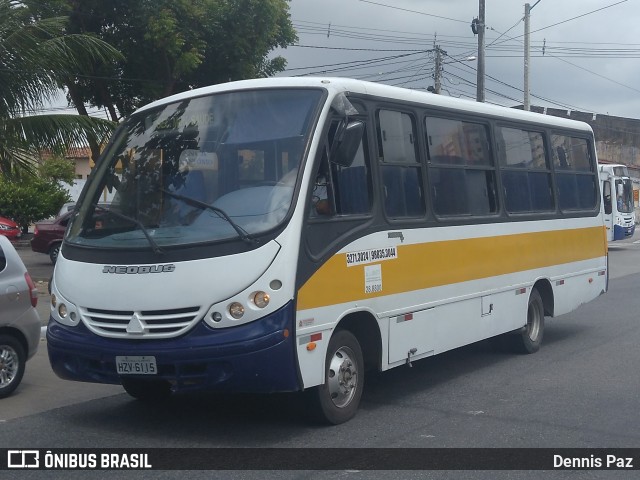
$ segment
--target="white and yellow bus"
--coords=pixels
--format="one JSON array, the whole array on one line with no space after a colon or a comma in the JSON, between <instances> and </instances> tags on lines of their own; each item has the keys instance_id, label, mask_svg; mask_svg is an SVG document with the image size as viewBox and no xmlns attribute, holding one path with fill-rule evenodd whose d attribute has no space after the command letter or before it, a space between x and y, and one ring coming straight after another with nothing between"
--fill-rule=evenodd
<instances>
[{"instance_id":1,"label":"white and yellow bus","mask_svg":"<svg viewBox=\"0 0 640 480\"><path fill-rule=\"evenodd\" d=\"M627 166L620 164L600 164L599 169L600 184L603 200L604 221L607 234L608 241L614 241L621 240L632 237L635 231L635 220L633 190L632 180L629 175Z\"/></svg>"},{"instance_id":2,"label":"white and yellow bus","mask_svg":"<svg viewBox=\"0 0 640 480\"><path fill-rule=\"evenodd\" d=\"M50 362L58 376L71 380L120 384L135 398L152 400L173 393L208 389L248 393L313 390L318 413L330 423L343 423L357 413L367 368L382 371L501 334L522 352L536 352L543 337L545 316L562 316L607 291L607 252L593 134L585 123L354 80L331 78L273 78L223 84L182 93L145 106L128 118L114 135L84 189L57 260L52 290L52 313L47 334ZM101 201L105 189L113 194L113 202L105 207Z\"/></svg>"}]
</instances>

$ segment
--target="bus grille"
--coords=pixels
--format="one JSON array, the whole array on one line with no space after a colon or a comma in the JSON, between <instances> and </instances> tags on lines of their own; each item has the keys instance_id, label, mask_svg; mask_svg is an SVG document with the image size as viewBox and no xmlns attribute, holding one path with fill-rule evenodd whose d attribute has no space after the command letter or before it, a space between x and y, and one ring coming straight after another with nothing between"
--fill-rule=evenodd
<instances>
[{"instance_id":1,"label":"bus grille","mask_svg":"<svg viewBox=\"0 0 640 480\"><path fill-rule=\"evenodd\" d=\"M177 336L189 330L199 319L199 307L161 310L127 311L109 310L90 308L81 309L81 315L84 323L90 330L98 335L106 337L129 338L168 338Z\"/></svg>"}]
</instances>

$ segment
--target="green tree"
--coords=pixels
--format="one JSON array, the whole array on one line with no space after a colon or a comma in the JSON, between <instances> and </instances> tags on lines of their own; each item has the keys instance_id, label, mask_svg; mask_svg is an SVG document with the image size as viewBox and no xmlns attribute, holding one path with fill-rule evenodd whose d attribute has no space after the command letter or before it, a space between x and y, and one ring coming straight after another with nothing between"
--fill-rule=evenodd
<instances>
[{"instance_id":1,"label":"green tree","mask_svg":"<svg viewBox=\"0 0 640 480\"><path fill-rule=\"evenodd\" d=\"M286 47L298 40L290 20L288 0L82 0L49 0L47 7L70 16L69 32L96 35L123 53L125 60L106 64L96 62L89 76L71 78L65 84L70 102L76 105L87 103L93 106L107 109L114 121L130 113L139 106L164 96L194 88L232 80L270 76L284 69L286 62L282 57L269 58L269 54L277 47ZM33 0L34 8L42 2Z\"/></svg>"},{"instance_id":2,"label":"green tree","mask_svg":"<svg viewBox=\"0 0 640 480\"><path fill-rule=\"evenodd\" d=\"M46 17L40 12L32 9L24 2L13 0L0 0L0 177L18 179L26 174L35 175L37 164L34 160L42 149L62 154L72 145L101 142L110 134L114 127L113 122L77 115L31 115L36 111L40 110L59 94L61 85L68 79L91 66L121 58L116 50L95 36L75 34L67 34L65 17Z\"/></svg>"},{"instance_id":3,"label":"green tree","mask_svg":"<svg viewBox=\"0 0 640 480\"><path fill-rule=\"evenodd\" d=\"M69 200L68 193L56 183L48 179L37 177L26 177L19 183L0 179L0 211L6 216L18 223L24 232L33 223L55 215L64 203Z\"/></svg>"},{"instance_id":4,"label":"green tree","mask_svg":"<svg viewBox=\"0 0 640 480\"><path fill-rule=\"evenodd\" d=\"M73 184L75 177L75 166L72 161L60 156L54 156L54 157L44 160L40 166L39 171L39 176L44 179L60 184L61 183Z\"/></svg>"}]
</instances>

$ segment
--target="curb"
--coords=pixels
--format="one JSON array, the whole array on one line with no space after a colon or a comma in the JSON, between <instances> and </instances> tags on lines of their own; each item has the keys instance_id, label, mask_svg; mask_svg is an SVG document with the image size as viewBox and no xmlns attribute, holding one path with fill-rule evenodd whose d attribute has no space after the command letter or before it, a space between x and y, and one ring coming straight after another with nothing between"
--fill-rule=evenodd
<instances>
[{"instance_id":1,"label":"curb","mask_svg":"<svg viewBox=\"0 0 640 480\"><path fill-rule=\"evenodd\" d=\"M17 248L30 248L30 244L32 237L33 239L33 234L29 233L30 234L25 234L21 237L19 239L13 240L10 242Z\"/></svg>"}]
</instances>

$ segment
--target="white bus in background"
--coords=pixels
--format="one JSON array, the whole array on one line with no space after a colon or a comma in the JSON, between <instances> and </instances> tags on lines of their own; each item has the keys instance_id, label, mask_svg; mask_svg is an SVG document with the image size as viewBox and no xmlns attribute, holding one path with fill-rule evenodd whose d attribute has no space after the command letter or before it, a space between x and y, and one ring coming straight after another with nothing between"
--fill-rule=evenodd
<instances>
[{"instance_id":1,"label":"white bus in background","mask_svg":"<svg viewBox=\"0 0 640 480\"><path fill-rule=\"evenodd\" d=\"M633 236L635 229L635 223L634 204L632 180L629 176L627 166L616 164L601 164L599 168L599 173L602 193L603 197L604 219L607 232L607 241L621 240Z\"/></svg>"},{"instance_id":2,"label":"white bus in background","mask_svg":"<svg viewBox=\"0 0 640 480\"><path fill-rule=\"evenodd\" d=\"M271 78L216 85L165 98L138 110L117 130L83 191L57 261L52 288L52 312L47 334L50 363L59 377L80 381L120 384L135 398L152 401L171 393L216 390L239 392L313 391L314 408L328 423L342 423L355 415L363 390L365 369L383 371L500 334L521 352L532 353L540 349L546 318L561 316L607 291L607 251L593 132L586 123L361 81L332 78ZM104 189L115 194L110 206L100 205Z\"/></svg>"}]
</instances>

